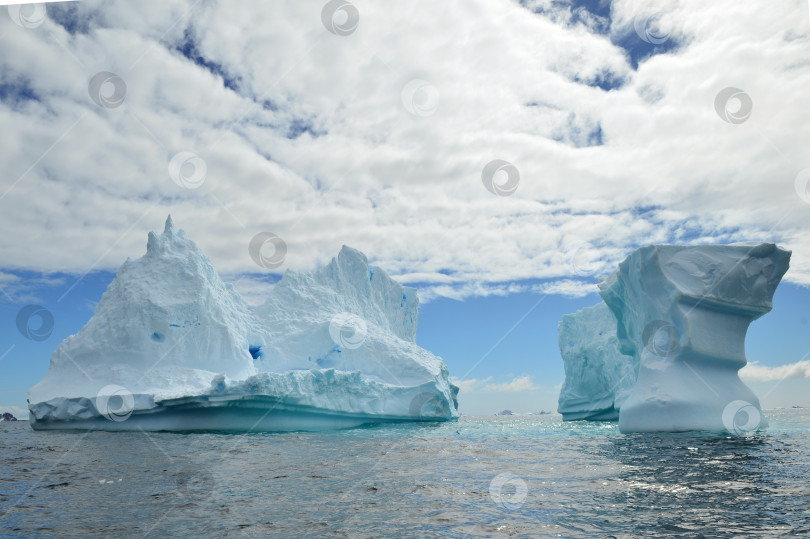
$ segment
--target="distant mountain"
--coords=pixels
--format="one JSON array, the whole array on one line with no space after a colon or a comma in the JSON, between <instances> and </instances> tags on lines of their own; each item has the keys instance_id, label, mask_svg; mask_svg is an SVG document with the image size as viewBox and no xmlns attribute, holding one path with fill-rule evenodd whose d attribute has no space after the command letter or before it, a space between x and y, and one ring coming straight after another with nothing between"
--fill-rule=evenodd
<instances>
[{"instance_id":1,"label":"distant mountain","mask_svg":"<svg viewBox=\"0 0 810 539\"><path fill-rule=\"evenodd\" d=\"M510 410L504 410L499 413L495 415L499 415L504 416L509 416L513 415L513 412Z\"/></svg>"},{"instance_id":2,"label":"distant mountain","mask_svg":"<svg viewBox=\"0 0 810 539\"><path fill-rule=\"evenodd\" d=\"M7 412L0 415L0 421L18 421L16 417L15 417L10 413Z\"/></svg>"}]
</instances>

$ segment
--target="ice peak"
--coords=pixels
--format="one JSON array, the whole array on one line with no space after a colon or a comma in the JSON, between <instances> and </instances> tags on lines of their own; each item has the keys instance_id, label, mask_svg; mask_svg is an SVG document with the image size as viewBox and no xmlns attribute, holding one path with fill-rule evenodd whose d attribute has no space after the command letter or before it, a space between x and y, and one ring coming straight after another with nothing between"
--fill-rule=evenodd
<instances>
[{"instance_id":1,"label":"ice peak","mask_svg":"<svg viewBox=\"0 0 810 539\"><path fill-rule=\"evenodd\" d=\"M341 266L354 264L358 262L368 267L368 260L365 254L358 250L343 244L337 258L338 262Z\"/></svg>"},{"instance_id":2,"label":"ice peak","mask_svg":"<svg viewBox=\"0 0 810 539\"><path fill-rule=\"evenodd\" d=\"M319 279L326 279L335 282L352 282L359 283L369 281L370 270L367 257L361 252L348 246L343 245L338 255L332 259L328 265L322 268L315 273Z\"/></svg>"},{"instance_id":3,"label":"ice peak","mask_svg":"<svg viewBox=\"0 0 810 539\"><path fill-rule=\"evenodd\" d=\"M147 254L154 254L171 252L180 250L183 251L190 249L194 251L198 250L195 244L190 240L182 229L178 230L176 229L170 213L166 218L163 233L159 235L155 232L149 232L147 246Z\"/></svg>"},{"instance_id":4,"label":"ice peak","mask_svg":"<svg viewBox=\"0 0 810 539\"><path fill-rule=\"evenodd\" d=\"M165 222L164 230L163 234L166 235L174 234L175 230L172 218L170 214L169 214Z\"/></svg>"}]
</instances>

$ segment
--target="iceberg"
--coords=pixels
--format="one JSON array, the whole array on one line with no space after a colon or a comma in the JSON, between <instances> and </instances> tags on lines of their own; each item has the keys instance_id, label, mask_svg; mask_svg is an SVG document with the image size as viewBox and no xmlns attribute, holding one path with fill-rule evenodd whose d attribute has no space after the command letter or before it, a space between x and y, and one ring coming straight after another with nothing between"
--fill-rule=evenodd
<instances>
[{"instance_id":1,"label":"iceberg","mask_svg":"<svg viewBox=\"0 0 810 539\"><path fill-rule=\"evenodd\" d=\"M415 341L418 306L417 291L394 282L382 269L369 265L364 254L345 246L330 264L311 274L287 271L270 292L264 305L249 306L231 284L224 283L207 257L183 230L176 231L170 215L161 234L149 232L145 256L124 262L98 304L90 321L76 334L65 339L53 353L46 376L27 393L33 429L161 430L174 431L279 431L342 428L377 422L450 420L458 418L457 387L449 382L448 370L442 359L419 347Z\"/></svg>"},{"instance_id":2,"label":"iceberg","mask_svg":"<svg viewBox=\"0 0 810 539\"><path fill-rule=\"evenodd\" d=\"M636 381L638 370L638 364L633 357L621 353L617 336L617 319L603 301L596 305L563 316L558 325L558 342L565 369L565 379L559 396L558 409L564 420L618 420L621 406L628 397Z\"/></svg>"},{"instance_id":3,"label":"iceberg","mask_svg":"<svg viewBox=\"0 0 810 539\"><path fill-rule=\"evenodd\" d=\"M768 426L757 397L739 378L738 372L746 363L744 341L749 324L772 309L773 293L789 266L791 253L771 243L689 246L656 245L640 248L627 257L609 277L599 283L599 293L617 319L617 336L621 353L632 355L639 366L638 378L628 397L620 406L619 427L622 432L675 431L699 430L738 433L752 432Z\"/></svg>"}]
</instances>

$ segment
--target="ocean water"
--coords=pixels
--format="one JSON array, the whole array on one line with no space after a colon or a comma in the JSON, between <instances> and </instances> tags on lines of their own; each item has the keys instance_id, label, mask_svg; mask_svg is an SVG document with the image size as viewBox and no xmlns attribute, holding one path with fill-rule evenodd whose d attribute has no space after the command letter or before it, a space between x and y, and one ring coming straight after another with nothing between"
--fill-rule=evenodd
<instances>
[{"instance_id":1,"label":"ocean water","mask_svg":"<svg viewBox=\"0 0 810 539\"><path fill-rule=\"evenodd\" d=\"M762 537L810 534L810 409L791 409L766 412L771 424L768 432L746 437L699 434L620 434L615 423L563 423L559 416L465 417L454 423L380 426L332 432L269 434L75 433L33 432L26 422L0 424L0 536L250 537L478 537L501 536L538 537Z\"/></svg>"}]
</instances>

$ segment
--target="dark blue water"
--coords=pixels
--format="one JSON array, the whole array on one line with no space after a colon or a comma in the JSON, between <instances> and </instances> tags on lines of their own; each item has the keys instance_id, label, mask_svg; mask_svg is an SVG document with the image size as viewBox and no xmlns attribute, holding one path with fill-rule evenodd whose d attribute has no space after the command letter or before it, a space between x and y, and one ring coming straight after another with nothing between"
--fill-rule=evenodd
<instances>
[{"instance_id":1,"label":"dark blue water","mask_svg":"<svg viewBox=\"0 0 810 539\"><path fill-rule=\"evenodd\" d=\"M388 426L323 433L223 435L214 434L33 432L25 422L0 424L0 536L71 536L364 537L601 536L764 537L810 533L810 409L769 411L769 432L750 437L684 434L620 435L615 424L562 423L558 416L462 418L458 423Z\"/></svg>"}]
</instances>

